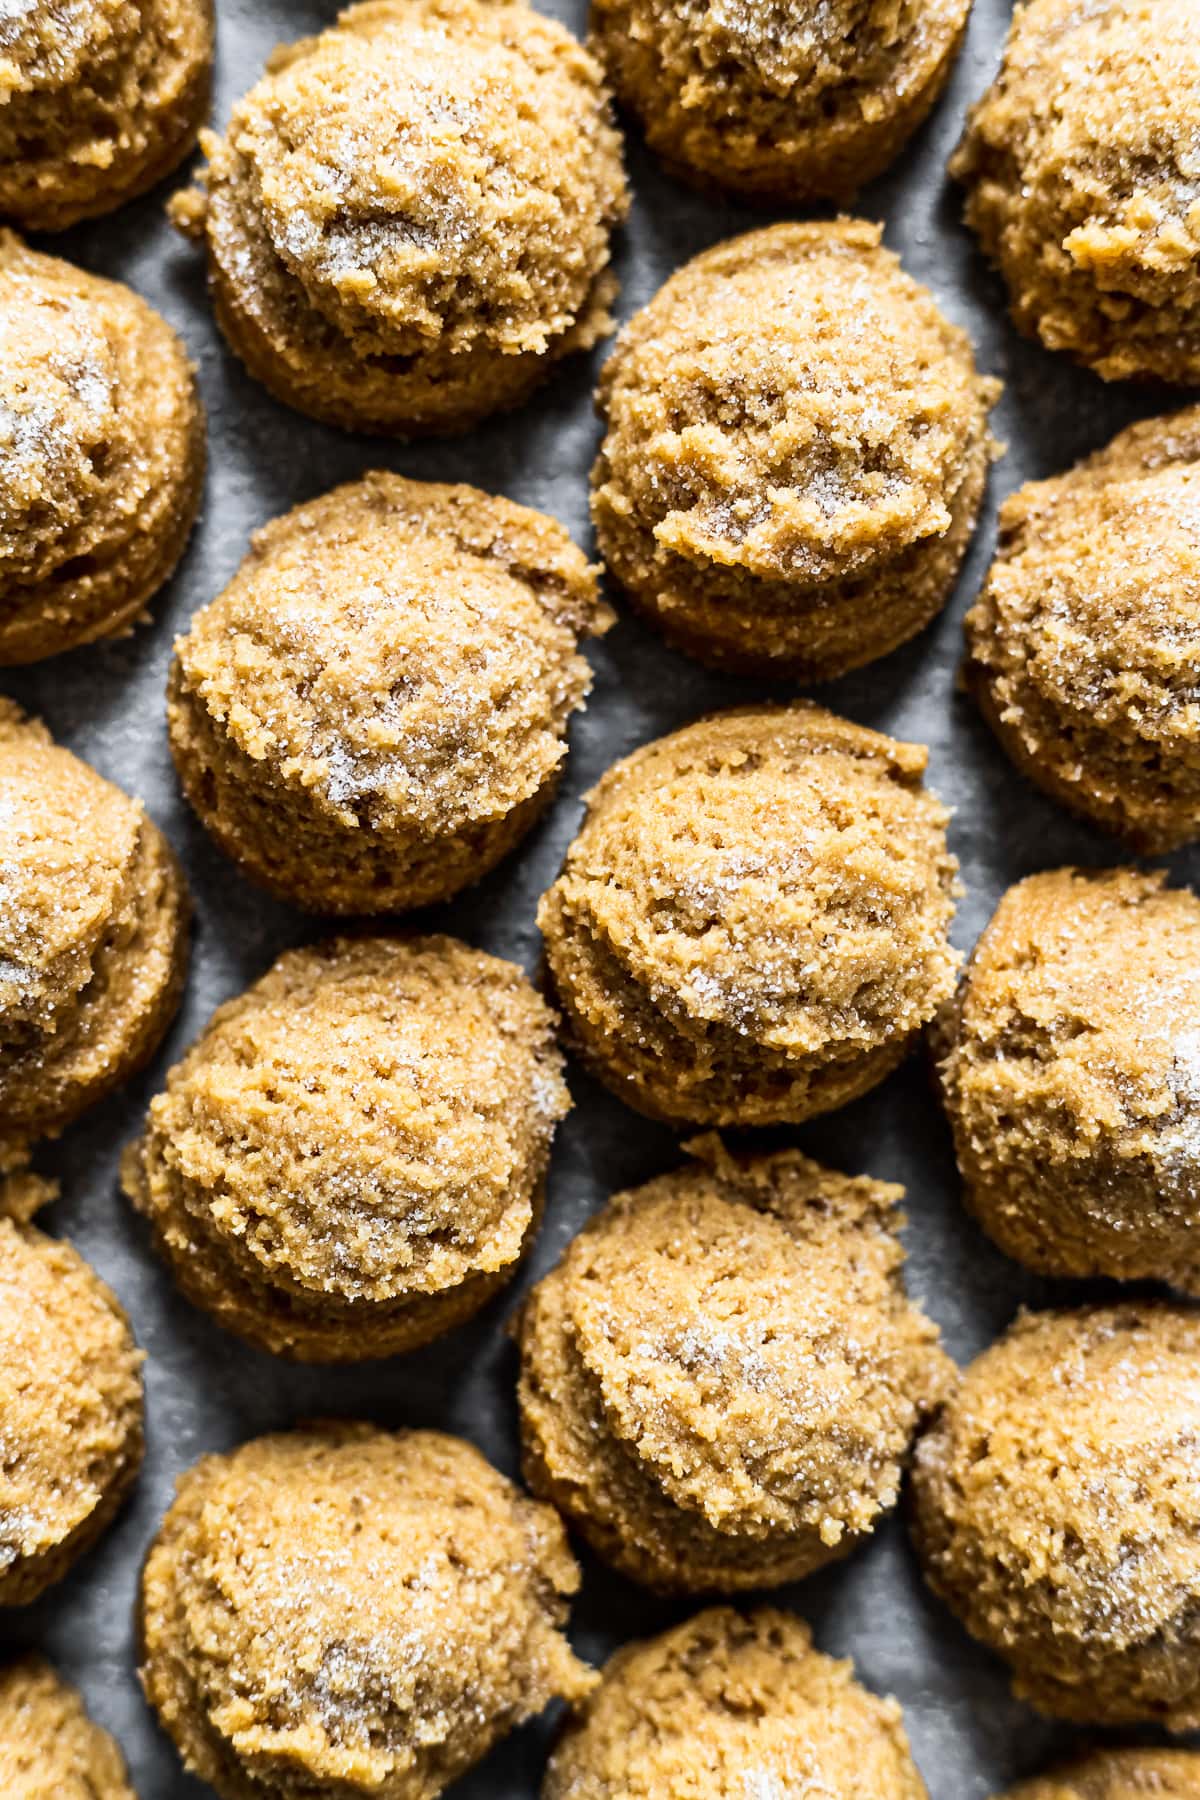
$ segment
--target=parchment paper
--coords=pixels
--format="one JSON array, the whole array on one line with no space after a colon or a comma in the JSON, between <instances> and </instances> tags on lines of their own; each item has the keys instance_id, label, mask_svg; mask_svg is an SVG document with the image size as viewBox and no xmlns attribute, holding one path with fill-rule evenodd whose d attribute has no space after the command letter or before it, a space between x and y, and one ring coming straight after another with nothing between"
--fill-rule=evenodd
<instances>
[{"instance_id":1,"label":"parchment paper","mask_svg":"<svg viewBox=\"0 0 1200 1800\"><path fill-rule=\"evenodd\" d=\"M36 1606L0 1615L0 1650L39 1645L83 1688L90 1707L120 1738L141 1800L195 1800L208 1791L186 1777L142 1701L135 1674L134 1600L141 1561L180 1471L203 1453L309 1416L344 1415L457 1430L515 1475L514 1353L503 1328L510 1309L608 1193L674 1166L677 1144L572 1069L575 1108L556 1139L545 1228L521 1279L475 1323L412 1357L332 1371L291 1366L245 1349L179 1298L117 1188L116 1159L165 1072L221 1000L253 980L283 947L320 935L324 926L260 897L209 843L175 788L164 731L163 685L173 638L235 572L253 528L299 501L377 465L437 480L465 479L554 513L588 544L587 473L600 435L589 397L605 348L562 369L524 410L447 444L400 446L325 430L278 405L246 376L221 341L207 308L201 256L166 226L162 203L177 181L109 218L45 242L44 247L132 284L178 327L197 361L209 416L210 468L203 516L177 577L155 603L153 623L126 640L0 675L0 688L45 716L57 736L146 803L184 859L198 910L192 971L183 1010L149 1072L38 1156L38 1167L62 1178L63 1199L40 1223L72 1238L122 1297L147 1353L148 1457L137 1495L96 1550ZM1042 866L1117 861L1113 846L1024 785L955 687L961 620L991 555L997 501L1023 480L1056 472L1131 420L1182 403L1166 390L1109 386L1015 336L1001 289L960 220L960 197L943 173L969 101L983 90L999 58L1010 0L977 0L964 52L935 115L892 173L860 197L859 212L885 221L887 240L974 340L980 365L1007 384L994 426L1008 444L955 597L934 628L897 654L819 692L824 701L858 721L931 746L930 783L956 810L951 834L967 887L953 935L967 950L1008 883ZM932 1800L981 1800L1073 1741L1010 1698L1005 1674L924 1591L900 1521L891 1519L851 1561L782 1593L811 1623L824 1650L853 1656L864 1682L898 1696ZM906 1183L910 1287L941 1323L951 1353L968 1359L1000 1331L1020 1306L1085 1295L1031 1279L995 1251L962 1212L948 1138L919 1058L864 1100L794 1134L805 1150L838 1166ZM539 951L534 912L578 823L583 794L616 756L704 711L772 690L700 671L628 617L591 653L597 676L588 711L575 725L566 779L547 821L480 889L421 918L533 968ZM616 252L624 319L691 255L764 216L691 193L661 174L630 128L628 158L636 204ZM256 77L271 46L332 21L335 0L220 0L215 121ZM585 1557L585 1587L572 1626L582 1654L600 1660L622 1639L658 1630L688 1609L657 1602ZM519 1731L455 1791L462 1800L534 1800L553 1716ZM585 0L549 0L545 7L582 31ZM1178 876L1200 873L1196 855L1174 859Z\"/></svg>"}]
</instances>

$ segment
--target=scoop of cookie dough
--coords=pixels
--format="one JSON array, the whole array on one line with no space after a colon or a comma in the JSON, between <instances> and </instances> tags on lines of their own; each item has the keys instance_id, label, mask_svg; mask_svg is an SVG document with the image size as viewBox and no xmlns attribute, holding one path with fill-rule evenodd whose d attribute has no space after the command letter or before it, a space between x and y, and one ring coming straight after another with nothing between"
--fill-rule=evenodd
<instances>
[{"instance_id":1,"label":"scoop of cookie dough","mask_svg":"<svg viewBox=\"0 0 1200 1800\"><path fill-rule=\"evenodd\" d=\"M136 1800L120 1751L112 1737L88 1716L78 1691L59 1678L42 1657L30 1655L0 1668L0 1790L7 1800Z\"/></svg>"},{"instance_id":2,"label":"scoop of cookie dough","mask_svg":"<svg viewBox=\"0 0 1200 1800\"><path fill-rule=\"evenodd\" d=\"M716 666L816 680L833 677L883 655L921 630L944 605L970 538L992 449L986 418L1000 388L977 374L968 340L881 244L878 226L846 221L779 225L722 243L683 266L624 329L602 374L597 401L607 431L592 476L593 520L603 558L634 604L674 645Z\"/></svg>"},{"instance_id":3,"label":"scoop of cookie dough","mask_svg":"<svg viewBox=\"0 0 1200 1800\"><path fill-rule=\"evenodd\" d=\"M24 663L127 630L174 570L199 508L205 459L204 418L187 352L163 318L128 288L27 248L15 234L0 229L0 664Z\"/></svg>"},{"instance_id":4,"label":"scoop of cookie dough","mask_svg":"<svg viewBox=\"0 0 1200 1800\"><path fill-rule=\"evenodd\" d=\"M316 1793L388 1800L432 1800L503 1736L557 1697L579 1700L594 1680L560 1631L580 1576L553 1510L526 1499L465 1441L430 1431L391 1433L349 1423L254 1439L229 1455L208 1457L185 1475L145 1565L142 1594L143 1682L148 1699L191 1770L229 1800L287 1800Z\"/></svg>"},{"instance_id":5,"label":"scoop of cookie dough","mask_svg":"<svg viewBox=\"0 0 1200 1800\"><path fill-rule=\"evenodd\" d=\"M981 594L966 618L966 682L1012 760L1030 779L1073 810L1146 854L1165 852L1200 835L1200 710L1196 705L1196 671L1200 658L1200 406L1138 423L1062 476L1022 487L1001 507L999 550Z\"/></svg>"},{"instance_id":6,"label":"scoop of cookie dough","mask_svg":"<svg viewBox=\"0 0 1200 1800\"><path fill-rule=\"evenodd\" d=\"M208 107L213 49L213 0L9 0L0 10L0 213L35 231L57 230L111 210L154 185L176 167L192 147Z\"/></svg>"},{"instance_id":7,"label":"scoop of cookie dough","mask_svg":"<svg viewBox=\"0 0 1200 1800\"><path fill-rule=\"evenodd\" d=\"M813 1650L809 1628L796 1616L766 1607L747 1616L716 1607L649 1641L628 1646L611 1659L598 1686L560 1741L550 1760L541 1800L715 1800L749 1800L750 1796L812 1793L828 1800L926 1800L926 1790L912 1759L897 1703L879 1699L858 1684L849 1661L836 1661Z\"/></svg>"},{"instance_id":8,"label":"scoop of cookie dough","mask_svg":"<svg viewBox=\"0 0 1200 1800\"><path fill-rule=\"evenodd\" d=\"M951 1365L939 1350L937 1329L904 1295L896 1186L836 1174L793 1151L736 1159L714 1138L694 1141L695 1164L613 1199L571 1245L559 1266L532 1291L517 1328L522 1360L519 1394L525 1475L534 1491L555 1504L601 1555L633 1578L670 1592L734 1591L789 1582L854 1549L897 1499L901 1469L914 1430L947 1388Z\"/></svg>"},{"instance_id":9,"label":"scoop of cookie dough","mask_svg":"<svg viewBox=\"0 0 1200 1800\"><path fill-rule=\"evenodd\" d=\"M188 902L181 872L164 838L139 805L51 739L42 724L28 720L11 701L0 698L0 1170L21 1164L32 1141L56 1134L136 1071L152 1055L179 1001L186 966Z\"/></svg>"},{"instance_id":10,"label":"scoop of cookie dough","mask_svg":"<svg viewBox=\"0 0 1200 1800\"><path fill-rule=\"evenodd\" d=\"M712 715L636 751L610 769L590 796L585 821L539 911L549 971L577 1049L597 1075L633 1107L667 1121L731 1126L796 1122L846 1103L875 1085L902 1060L919 1031L953 990L957 958L947 941L958 867L946 847L947 812L921 785L927 751L866 730L809 703L752 707Z\"/></svg>"},{"instance_id":11,"label":"scoop of cookie dough","mask_svg":"<svg viewBox=\"0 0 1200 1800\"><path fill-rule=\"evenodd\" d=\"M563 354L590 347L611 329L610 234L629 206L620 154L597 64L560 25L514 0L370 0L345 10L331 30L276 51L262 80L237 106L224 139L207 136L207 200L193 194L175 209L178 224L206 237L217 317L238 356L278 398L322 420L359 430L409 435L459 430L524 398Z\"/></svg>"},{"instance_id":12,"label":"scoop of cookie dough","mask_svg":"<svg viewBox=\"0 0 1200 1800\"><path fill-rule=\"evenodd\" d=\"M1176 1732L1200 1726L1200 1465L1196 1453L1196 1421L1200 1404L1200 1316L1181 1306L1149 1302L1022 1316L1002 1339L972 1363L934 1425L918 1443L914 1471L913 1535L929 1583L974 1635L1009 1662L1016 1695L1050 1716L1100 1725L1156 1723Z\"/></svg>"},{"instance_id":13,"label":"scoop of cookie dough","mask_svg":"<svg viewBox=\"0 0 1200 1800\"><path fill-rule=\"evenodd\" d=\"M354 1361L416 1347L469 1316L512 1275L538 1224L552 1131L569 1106L551 1014L517 967L445 936L407 939L343 939L286 953L245 993L223 1005L150 1106L142 1138L127 1152L122 1173L126 1192L149 1220L156 1243L189 1299L254 1345L305 1361Z\"/></svg>"},{"instance_id":14,"label":"scoop of cookie dough","mask_svg":"<svg viewBox=\"0 0 1200 1800\"><path fill-rule=\"evenodd\" d=\"M172 751L187 795L217 840L245 871L283 898L319 911L360 914L409 908L444 899L484 874L521 838L550 798L566 753L566 724L590 687L590 672L577 647L580 634L607 629L612 615L599 601L594 574L563 528L545 515L467 487L414 482L379 471L286 514L259 533L239 574L177 644L168 704Z\"/></svg>"},{"instance_id":15,"label":"scoop of cookie dough","mask_svg":"<svg viewBox=\"0 0 1200 1800\"><path fill-rule=\"evenodd\" d=\"M143 1450L141 1360L124 1313L109 1290L68 1243L52 1241L27 1221L33 1206L50 1196L44 1183L30 1196L27 1176L0 1186L0 1607L26 1604L63 1576L108 1526L137 1476ZM0 1676L0 1773L4 1767L7 1688ZM10 1800L12 1791L0 1778L0 1791Z\"/></svg>"},{"instance_id":16,"label":"scoop of cookie dough","mask_svg":"<svg viewBox=\"0 0 1200 1800\"><path fill-rule=\"evenodd\" d=\"M1200 381L1200 47L1194 0L1100 0L1081 8L1075 0L1029 0L1016 8L1000 75L973 111L950 169L967 188L966 217L1008 284L1013 319L1021 331L1091 367L1105 379L1145 377L1190 385Z\"/></svg>"},{"instance_id":17,"label":"scoop of cookie dough","mask_svg":"<svg viewBox=\"0 0 1200 1800\"><path fill-rule=\"evenodd\" d=\"M1000 1800L1195 1800L1200 1793L1200 1752L1131 1747L1127 1749L1101 1750L1009 1790Z\"/></svg>"},{"instance_id":18,"label":"scoop of cookie dough","mask_svg":"<svg viewBox=\"0 0 1200 1800\"><path fill-rule=\"evenodd\" d=\"M941 1022L939 1075L970 1209L1003 1249L1031 1268L1050 1275L1161 1279L1200 1295L1200 901L1189 890L1168 890L1162 874L1064 869L1031 877L1007 891L971 958L958 995Z\"/></svg>"},{"instance_id":19,"label":"scoop of cookie dough","mask_svg":"<svg viewBox=\"0 0 1200 1800\"><path fill-rule=\"evenodd\" d=\"M697 0L592 0L592 42L605 65L619 100L637 116L651 145L675 173L702 186L715 185L754 199L801 202L823 197L846 200L886 168L931 109L951 69L970 11L970 0L807 0L797 5L768 0L712 5Z\"/></svg>"}]
</instances>

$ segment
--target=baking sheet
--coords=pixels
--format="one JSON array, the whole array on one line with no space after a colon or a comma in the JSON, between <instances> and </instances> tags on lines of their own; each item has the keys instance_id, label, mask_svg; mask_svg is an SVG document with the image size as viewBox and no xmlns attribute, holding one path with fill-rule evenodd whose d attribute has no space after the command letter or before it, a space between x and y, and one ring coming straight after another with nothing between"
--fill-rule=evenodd
<instances>
[{"instance_id":1,"label":"baking sheet","mask_svg":"<svg viewBox=\"0 0 1200 1800\"><path fill-rule=\"evenodd\" d=\"M192 819L173 783L162 713L171 640L235 572L253 528L294 504L377 465L440 481L464 479L553 513L587 544L587 474L600 435L589 396L604 350L564 367L524 410L447 444L399 446L344 435L298 418L252 383L222 344L206 305L200 255L167 228L161 205L172 184L113 216L46 242L45 247L134 285L178 327L198 362L211 432L205 511L179 573L154 606L154 622L125 641L0 675L0 688L46 717L56 736L146 803L184 859L197 907L194 964L182 1012L149 1072L38 1156L38 1166L62 1179L63 1199L40 1223L73 1239L122 1297L147 1353L148 1457L137 1495L99 1547L37 1605L0 1616L0 1650L39 1645L83 1688L90 1708L120 1738L141 1800L196 1800L208 1790L185 1776L142 1702L134 1671L133 1609L140 1563L180 1471L202 1454L312 1415L362 1416L390 1425L434 1425L467 1435L503 1470L516 1474L515 1356L503 1329L510 1309L611 1190L650 1178L680 1160L672 1133L640 1120L573 1068L574 1110L557 1136L542 1237L516 1285L471 1325L416 1356L332 1371L291 1366L244 1348L180 1299L117 1189L117 1159L162 1075L221 1000L253 980L283 947L317 936L322 927L244 885ZM967 887L953 936L967 950L1007 884L1038 867L1117 860L1111 846L1023 784L954 685L962 616L989 560L997 502L1022 480L1055 472L1130 421L1181 402L1167 390L1114 388L1017 338L1005 318L1002 292L959 220L960 198L943 171L968 103L988 82L998 58L1011 0L977 0L965 48L940 107L894 171L860 197L859 212L885 221L887 240L975 342L979 363L1007 384L994 426L1007 445L954 600L930 632L883 662L818 692L851 719L930 745L930 784L956 809L951 835ZM850 1562L782 1592L829 1652L853 1655L865 1683L898 1696L932 1800L980 1800L1074 1741L1010 1699L1002 1666L977 1648L923 1589L899 1520L888 1521ZM997 1334L1020 1306L1083 1295L1023 1276L963 1216L946 1132L918 1058L866 1099L792 1135L806 1151L845 1169L902 1181L908 1188L909 1287L939 1321L952 1354L966 1360ZM588 788L618 755L706 710L783 689L703 673L627 617L590 654L597 678L587 713L575 723L565 781L551 813L515 856L473 893L420 917L533 969L537 958L536 899L555 876ZM624 319L687 257L764 217L688 192L661 174L630 132L633 215L616 248ZM333 19L333 0L220 0L215 119L257 76L272 45ZM584 1557L585 1585L572 1625L580 1652L598 1662L622 1639L659 1630L689 1609L656 1601ZM534 1800L554 1716L518 1731L454 1791L461 1800ZM554 0L544 8L582 31L586 0ZM1196 854L1173 859L1178 877L1200 874Z\"/></svg>"}]
</instances>

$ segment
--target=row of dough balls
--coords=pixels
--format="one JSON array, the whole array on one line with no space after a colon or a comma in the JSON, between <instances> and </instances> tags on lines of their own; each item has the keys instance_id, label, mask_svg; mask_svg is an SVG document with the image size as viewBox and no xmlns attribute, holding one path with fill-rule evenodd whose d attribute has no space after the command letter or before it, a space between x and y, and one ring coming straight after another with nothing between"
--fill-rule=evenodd
<instances>
[{"instance_id":1,"label":"row of dough balls","mask_svg":"<svg viewBox=\"0 0 1200 1800\"><path fill-rule=\"evenodd\" d=\"M629 206L618 135L610 119L606 79L672 169L690 180L781 203L848 197L891 162L941 92L967 22L970 0L876 0L783 8L766 0L721 9L656 0L594 0L590 50L518 1L499 8L472 0L373 0L349 8L327 32L276 50L261 81L237 104L225 136L204 135L208 187L178 200L177 222L206 239L216 310L230 341L253 373L293 406L359 429L452 430L522 398L563 353L588 347L611 328L610 234ZM1017 325L1111 377L1138 375L1193 382L1200 367L1200 216L1193 145L1200 114L1200 59L1192 0L1106 0L1080 13L1073 0L1031 0L1016 10L1000 75L973 112L950 169L968 188L967 217L1008 281ZM211 0L25 0L0 18L0 215L45 230L108 210L168 173L192 147L208 104L213 22Z\"/></svg>"},{"instance_id":2,"label":"row of dough balls","mask_svg":"<svg viewBox=\"0 0 1200 1800\"><path fill-rule=\"evenodd\" d=\"M891 1447L860 1436L862 1405L898 1374L895 1356L865 1365L847 1282L891 1291L894 1337L904 1308L886 1216L891 1197L785 1154L656 1183L617 1199L534 1295L520 1327L547 1335L536 1376L563 1384L533 1411L555 1441L530 1436L529 1362L521 1386L527 1498L466 1442L440 1433L330 1423L256 1439L187 1471L143 1565L139 1625L142 1687L188 1767L230 1800L336 1790L395 1800L432 1800L514 1726L561 1698L573 1709L546 1771L543 1800L741 1794L798 1772L837 1800L923 1800L897 1706L866 1693L843 1665L814 1652L805 1625L783 1612L707 1611L651 1643L625 1647L599 1676L572 1653L563 1630L580 1575L553 1499L592 1545L629 1572L627 1524L679 1556L700 1556L688 1593L768 1585L767 1535L780 1513L821 1512L825 1561L847 1548L841 1479L875 1480ZM913 1457L912 1536L927 1579L972 1633L1010 1663L1016 1693L1049 1715L1078 1722L1194 1729L1200 1721L1200 1490L1192 1464L1200 1323L1186 1310L1149 1302L1024 1316L952 1384L943 1378L931 1328L907 1330L909 1356L926 1356L926 1393L946 1392ZM0 1604L33 1595L92 1538L135 1472L141 1448L138 1359L118 1305L73 1252L20 1221L3 1223L3 1369L24 1376L4 1476L24 1482L20 1512L5 1512ZM0 1774L8 1800L128 1793L116 1753L45 1669L27 1664L0 1674ZM787 1250L810 1236L804 1300L820 1294L823 1317L782 1327L809 1337L803 1416L784 1443L798 1385L766 1317L746 1311L757 1244L739 1261L729 1242L745 1229L763 1236L778 1279ZM647 1280L609 1279L622 1227L659 1237L674 1230L648 1266L661 1276L697 1217L725 1232L723 1267L694 1262L697 1306L675 1318ZM1138 1792L1195 1795L1200 1754L1128 1750L1087 1762L1040 1793L1112 1800ZM574 1317L547 1323L565 1288ZM724 1306L729 1323L714 1339L712 1313Z\"/></svg>"},{"instance_id":3,"label":"row of dough balls","mask_svg":"<svg viewBox=\"0 0 1200 1800\"><path fill-rule=\"evenodd\" d=\"M1195 1293L1196 1159L1200 1130L1200 901L1135 869L1046 871L1009 889L963 970L948 938L958 880L943 807L922 785L925 753L805 703L720 712L634 751L605 774L540 910L546 987L561 1011L567 1045L629 1105L676 1126L740 1127L799 1123L869 1092L928 1033L970 1207L1007 1252L1044 1274L1161 1279ZM568 1107L553 1014L517 968L449 939L376 937L289 951L249 991L221 1007L153 1104L124 1180L197 1300L267 1348L318 1357L385 1353L432 1335L516 1264L536 1222L551 1134ZM0 854L9 924L0 976L0 1167L12 1168L126 1079L152 1055L178 1002L186 966L188 899L176 858L144 811L6 702L0 704ZM419 1179L360 1100L371 1089L389 1122L404 1116ZM313 1128L338 1143L322 1182L305 1148ZM373 1229L382 1169L392 1234ZM285 819L311 870L323 851ZM262 1195L259 1156L270 1157L273 1201ZM343 1247L337 1269L320 1249L330 1231ZM440 1108L456 1094L453 1134Z\"/></svg>"}]
</instances>

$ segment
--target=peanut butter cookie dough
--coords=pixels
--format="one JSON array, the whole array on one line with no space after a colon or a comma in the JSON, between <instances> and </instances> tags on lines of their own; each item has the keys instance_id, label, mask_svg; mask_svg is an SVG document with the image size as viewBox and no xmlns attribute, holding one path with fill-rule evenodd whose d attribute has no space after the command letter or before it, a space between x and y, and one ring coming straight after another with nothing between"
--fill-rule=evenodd
<instances>
[{"instance_id":1,"label":"peanut butter cookie dough","mask_svg":"<svg viewBox=\"0 0 1200 1800\"><path fill-rule=\"evenodd\" d=\"M143 1446L141 1362L126 1316L110 1291L69 1243L53 1241L27 1221L33 1208L54 1191L23 1176L0 1185L0 1562L0 1607L26 1604L63 1576L110 1524L139 1472ZM0 1677L0 1771L4 1761L5 1687ZM0 1791L10 1800L11 1790L0 1780Z\"/></svg>"},{"instance_id":2,"label":"peanut butter cookie dough","mask_svg":"<svg viewBox=\"0 0 1200 1800\"><path fill-rule=\"evenodd\" d=\"M945 842L946 811L922 785L927 751L865 729L809 703L751 707L712 715L634 752L610 769L592 793L583 825L539 911L549 972L578 1053L629 1105L664 1121L722 1125L794 1123L844 1104L875 1085L898 1064L954 986L957 957L947 942L958 868Z\"/></svg>"},{"instance_id":3,"label":"peanut butter cookie dough","mask_svg":"<svg viewBox=\"0 0 1200 1800\"><path fill-rule=\"evenodd\" d=\"M205 459L204 417L187 351L165 320L129 288L28 249L14 233L0 230L0 664L27 663L68 648L126 631L176 567L200 505Z\"/></svg>"},{"instance_id":4,"label":"peanut butter cookie dough","mask_svg":"<svg viewBox=\"0 0 1200 1800\"><path fill-rule=\"evenodd\" d=\"M7 1800L136 1800L119 1749L110 1735L87 1715L79 1693L60 1678L41 1657L30 1655L0 1668L0 1790Z\"/></svg>"},{"instance_id":5,"label":"peanut butter cookie dough","mask_svg":"<svg viewBox=\"0 0 1200 1800\"><path fill-rule=\"evenodd\" d=\"M619 147L598 65L562 27L514 0L369 0L345 10L331 30L276 51L262 80L236 107L226 136L206 136L207 196L189 195L175 209L178 224L206 238L217 319L243 362L278 398L317 418L356 430L412 435L456 431L524 399L561 356L591 347L612 328L609 236L629 206Z\"/></svg>"},{"instance_id":6,"label":"peanut butter cookie dough","mask_svg":"<svg viewBox=\"0 0 1200 1800\"><path fill-rule=\"evenodd\" d=\"M599 1685L550 1758L541 1800L695 1800L749 1800L749 1796L819 1794L826 1800L927 1800L926 1790L911 1756L897 1703L879 1699L858 1684L849 1661L837 1661L813 1650L809 1628L796 1616L766 1607L747 1616L716 1607L647 1642L625 1647L608 1664Z\"/></svg>"},{"instance_id":7,"label":"peanut butter cookie dough","mask_svg":"<svg viewBox=\"0 0 1200 1800\"><path fill-rule=\"evenodd\" d=\"M1200 714L1195 701L1200 652L1200 406L1124 429L1108 446L1059 477L1023 486L1001 507L999 549L982 593L966 618L966 683L1016 766L1052 796L1145 855L1166 852L1200 834Z\"/></svg>"},{"instance_id":8,"label":"peanut butter cookie dough","mask_svg":"<svg viewBox=\"0 0 1200 1800\"><path fill-rule=\"evenodd\" d=\"M786 5L777 0L747 0L741 4L708 5L699 0L592 0L592 39L620 101L638 117L650 144L679 176L702 186L715 185L756 200L799 203L823 197L846 200L887 167L929 112L948 76L970 12L970 0L808 0Z\"/></svg>"},{"instance_id":9,"label":"peanut butter cookie dough","mask_svg":"<svg viewBox=\"0 0 1200 1800\"><path fill-rule=\"evenodd\" d=\"M1030 0L1016 9L1000 74L974 110L950 169L967 188L966 217L1009 287L1012 315L1020 331L1092 368L1105 379L1147 377L1189 385L1200 381L1200 166L1196 146L1200 123L1200 45L1194 0L1098 0L1082 8L1075 0Z\"/></svg>"},{"instance_id":10,"label":"peanut butter cookie dough","mask_svg":"<svg viewBox=\"0 0 1200 1800\"><path fill-rule=\"evenodd\" d=\"M976 947L956 998L940 1023L940 1078L969 1208L1004 1250L1038 1272L1059 1276L1159 1279L1200 1295L1200 899L1187 890L1168 890L1162 874L1064 869L1031 877L1008 890Z\"/></svg>"},{"instance_id":11,"label":"peanut butter cookie dough","mask_svg":"<svg viewBox=\"0 0 1200 1800\"><path fill-rule=\"evenodd\" d=\"M1131 1747L1126 1749L1100 1750L1046 1775L1018 1785L999 1800L1196 1800L1200 1793L1200 1752Z\"/></svg>"},{"instance_id":12,"label":"peanut butter cookie dough","mask_svg":"<svg viewBox=\"0 0 1200 1800\"><path fill-rule=\"evenodd\" d=\"M599 1553L632 1578L671 1592L735 1591L790 1582L855 1549L897 1499L902 1464L915 1428L945 1394L953 1367L939 1350L937 1328L905 1297L896 1186L837 1174L794 1152L738 1159L713 1138L693 1142L696 1163L613 1199L572 1243L559 1266L534 1289L519 1317L523 1470L533 1491L556 1505Z\"/></svg>"},{"instance_id":13,"label":"peanut butter cookie dough","mask_svg":"<svg viewBox=\"0 0 1200 1800\"><path fill-rule=\"evenodd\" d=\"M175 168L192 147L208 107L213 49L213 0L8 0L0 9L0 213L35 231L56 230L111 210L153 186Z\"/></svg>"},{"instance_id":14,"label":"peanut butter cookie dough","mask_svg":"<svg viewBox=\"0 0 1200 1800\"><path fill-rule=\"evenodd\" d=\"M612 614L600 603L593 573L563 528L545 515L467 487L416 482L378 471L290 512L261 531L235 580L178 641L170 682L169 723L173 756L186 793L213 835L244 871L287 901L335 914L392 911L443 900L486 873L528 830L553 792L565 754L567 722L590 688L590 670L577 648L580 635L607 630Z\"/></svg>"},{"instance_id":15,"label":"peanut butter cookie dough","mask_svg":"<svg viewBox=\"0 0 1200 1800\"><path fill-rule=\"evenodd\" d=\"M189 1298L251 1344L304 1361L354 1361L415 1348L468 1317L512 1275L538 1224L551 1137L569 1105L550 1013L517 967L443 936L405 939L342 939L286 953L245 993L221 1006L150 1107L143 1136L125 1155L124 1190L150 1222L156 1244Z\"/></svg>"},{"instance_id":16,"label":"peanut butter cookie dough","mask_svg":"<svg viewBox=\"0 0 1200 1800\"><path fill-rule=\"evenodd\" d=\"M635 607L675 646L715 666L813 680L829 679L883 655L922 630L944 605L971 536L993 447L986 421L1000 386L977 375L969 341L881 244L879 227L845 218L836 222L779 225L719 244L682 267L623 330L602 374L596 402L607 430L592 476L592 512L601 554Z\"/></svg>"},{"instance_id":17,"label":"peanut butter cookie dough","mask_svg":"<svg viewBox=\"0 0 1200 1800\"><path fill-rule=\"evenodd\" d=\"M917 1444L914 1473L914 1538L928 1581L974 1635L1010 1662L1017 1696L1052 1716L1103 1726L1152 1722L1180 1732L1200 1726L1200 1467L1195 1448L1200 1391L1200 1315L1179 1306L1148 1302L1022 1316L1002 1339L971 1364L937 1422Z\"/></svg>"},{"instance_id":18,"label":"peanut butter cookie dough","mask_svg":"<svg viewBox=\"0 0 1200 1800\"><path fill-rule=\"evenodd\" d=\"M150 1058L177 1006L186 969L189 906L181 872L166 841L139 805L50 738L42 724L27 719L11 701L0 698L0 1170L21 1165L35 1140L54 1135L140 1068Z\"/></svg>"},{"instance_id":19,"label":"peanut butter cookie dough","mask_svg":"<svg viewBox=\"0 0 1200 1800\"><path fill-rule=\"evenodd\" d=\"M433 1431L390 1433L350 1423L258 1438L226 1456L209 1456L184 1476L144 1568L142 1685L188 1767L227 1800L293 1800L316 1793L388 1800L432 1800L510 1730L558 1697L580 1700L594 1680L560 1633L579 1574L554 1511L526 1499L466 1442Z\"/></svg>"}]
</instances>

